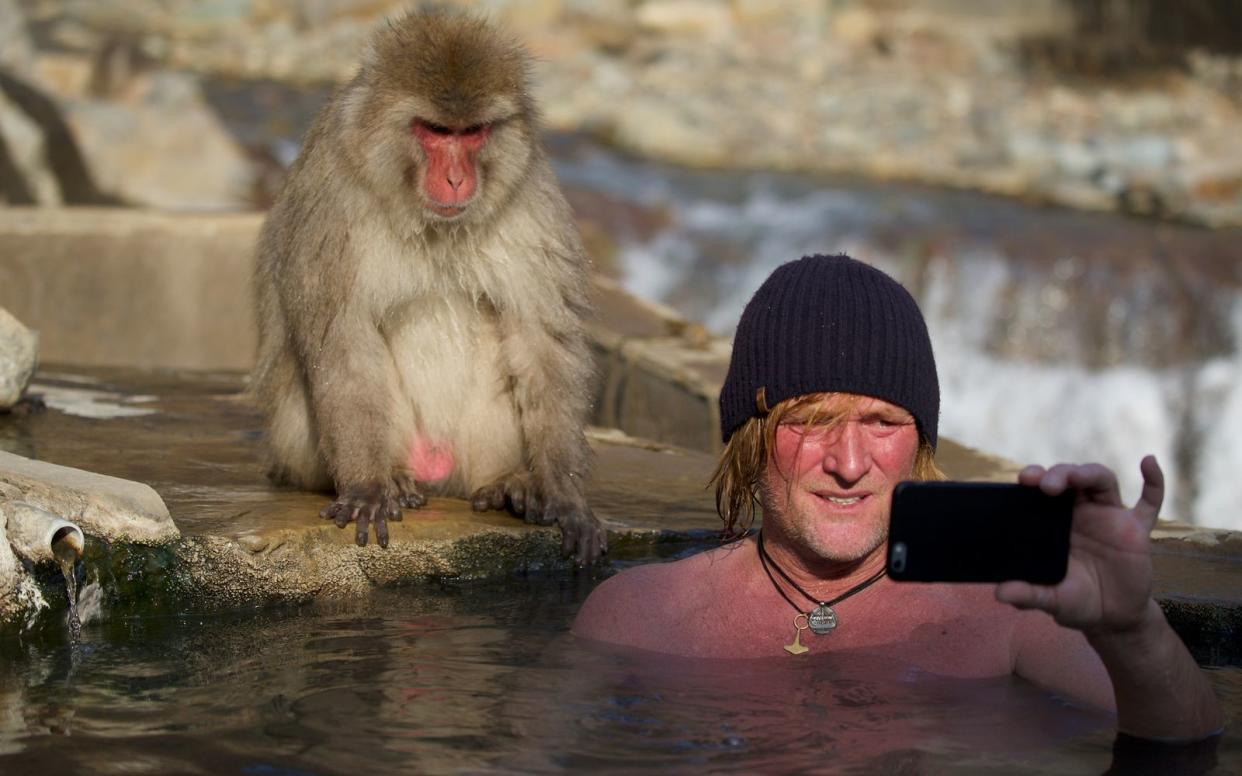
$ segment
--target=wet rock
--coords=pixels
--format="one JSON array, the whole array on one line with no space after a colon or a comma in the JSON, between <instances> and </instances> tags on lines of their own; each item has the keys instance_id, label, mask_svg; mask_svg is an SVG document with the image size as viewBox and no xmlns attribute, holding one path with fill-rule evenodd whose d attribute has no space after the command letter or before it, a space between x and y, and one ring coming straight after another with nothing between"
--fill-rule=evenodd
<instances>
[{"instance_id":1,"label":"wet rock","mask_svg":"<svg viewBox=\"0 0 1242 776\"><path fill-rule=\"evenodd\" d=\"M20 497L20 490L0 480L0 626L19 626L27 622L37 612L47 607L46 600L30 573L21 562L10 543L8 507L17 502L10 500Z\"/></svg>"},{"instance_id":2,"label":"wet rock","mask_svg":"<svg viewBox=\"0 0 1242 776\"><path fill-rule=\"evenodd\" d=\"M761 25L782 30L811 28L817 32L829 14L829 9L820 0L733 0L729 3L736 24L740 27Z\"/></svg>"},{"instance_id":3,"label":"wet rock","mask_svg":"<svg viewBox=\"0 0 1242 776\"><path fill-rule=\"evenodd\" d=\"M25 19L17 0L0 0L0 68L16 75L20 75L29 71L34 61L34 48L27 32Z\"/></svg>"},{"instance_id":4,"label":"wet rock","mask_svg":"<svg viewBox=\"0 0 1242 776\"><path fill-rule=\"evenodd\" d=\"M72 53L57 52L55 53L41 53L36 59L32 72L32 80L46 89L47 93L62 99L89 97L96 75L94 65L90 57Z\"/></svg>"},{"instance_id":5,"label":"wet rock","mask_svg":"<svg viewBox=\"0 0 1242 776\"><path fill-rule=\"evenodd\" d=\"M34 80L18 78L0 69L0 120L7 114L8 120L0 122L0 200L20 204L119 204L119 200L99 190L92 178L73 132L66 122L63 109ZM17 142L16 152L8 147L5 135L11 131Z\"/></svg>"},{"instance_id":6,"label":"wet rock","mask_svg":"<svg viewBox=\"0 0 1242 776\"><path fill-rule=\"evenodd\" d=\"M76 524L89 535L110 541L143 544L160 544L176 539L180 535L159 495L147 485L104 475L30 459L0 451L0 483L16 490L21 500Z\"/></svg>"},{"instance_id":7,"label":"wet rock","mask_svg":"<svg viewBox=\"0 0 1242 776\"><path fill-rule=\"evenodd\" d=\"M136 204L173 209L231 209L246 206L255 170L207 105L195 75L151 70L151 57L129 36L100 35L74 49L35 53L20 71L0 72L0 174L0 195L0 200L21 204Z\"/></svg>"},{"instance_id":8,"label":"wet rock","mask_svg":"<svg viewBox=\"0 0 1242 776\"><path fill-rule=\"evenodd\" d=\"M882 27L880 20L873 10L863 7L853 7L833 15L833 20L831 24L831 31L834 37L843 43L861 49L873 46L879 37Z\"/></svg>"},{"instance_id":9,"label":"wet rock","mask_svg":"<svg viewBox=\"0 0 1242 776\"><path fill-rule=\"evenodd\" d=\"M638 6L635 12L638 23L644 28L666 35L705 37L711 39L724 39L733 32L733 23L730 9L718 3L705 0L650 0Z\"/></svg>"},{"instance_id":10,"label":"wet rock","mask_svg":"<svg viewBox=\"0 0 1242 776\"><path fill-rule=\"evenodd\" d=\"M634 435L662 441L696 450L713 451L719 449L717 396L727 368L730 350L728 339L716 338L705 343L679 337L636 340L623 343L615 355L615 361L609 372L601 407L608 408L611 414L599 420Z\"/></svg>"},{"instance_id":11,"label":"wet rock","mask_svg":"<svg viewBox=\"0 0 1242 776\"><path fill-rule=\"evenodd\" d=\"M477 578L564 567L557 529L530 525L504 512L475 513L464 500L436 498L420 510L406 510L403 522L390 523L390 548L356 547L352 533L318 517L328 495L274 488L265 480L257 448L258 410L241 395L240 377L119 371L99 382L75 375L73 385L146 397L155 414L142 417L82 418L52 408L41 417L20 419L41 458L148 483L163 496L181 531L181 540L154 549L135 548L135 539L115 538L103 550L97 541L87 563L104 576L105 587L133 597L182 595L216 607L304 601L314 597L352 595L372 586L395 584L428 577ZM623 559L661 542L710 535L720 527L710 495L702 488L710 469L710 456L631 437L614 430L589 433L597 464L587 490L594 511L611 533L611 557ZM40 381L39 390L48 392L70 381L67 377ZM36 500L20 481L7 489L27 501ZM0 460L0 472L9 471L12 456ZM0 487L16 477L0 474ZM18 459L25 466L52 466Z\"/></svg>"},{"instance_id":12,"label":"wet rock","mask_svg":"<svg viewBox=\"0 0 1242 776\"><path fill-rule=\"evenodd\" d=\"M477 4L482 12L491 16L518 34L528 34L544 29L556 23L562 11L562 0L483 0Z\"/></svg>"},{"instance_id":13,"label":"wet rock","mask_svg":"<svg viewBox=\"0 0 1242 776\"><path fill-rule=\"evenodd\" d=\"M591 329L600 381L592 422L598 425L619 429L633 436L708 452L718 449L716 400L727 366L730 348L728 339L710 336L703 326L691 323L669 308L629 295L612 278L596 277L597 320Z\"/></svg>"},{"instance_id":14,"label":"wet rock","mask_svg":"<svg viewBox=\"0 0 1242 776\"><path fill-rule=\"evenodd\" d=\"M53 563L59 561L58 552L65 551L81 555L84 548L84 538L80 530L69 522L34 505L16 499L0 501L0 514L6 522L8 541L12 550L27 564Z\"/></svg>"},{"instance_id":15,"label":"wet rock","mask_svg":"<svg viewBox=\"0 0 1242 776\"><path fill-rule=\"evenodd\" d=\"M0 411L8 409L15 405L22 396L36 367L38 359L38 335L27 328L4 308L0 306Z\"/></svg>"},{"instance_id":16,"label":"wet rock","mask_svg":"<svg viewBox=\"0 0 1242 776\"><path fill-rule=\"evenodd\" d=\"M60 189L49 164L47 139L41 127L0 90L0 203L23 205L56 205L61 203Z\"/></svg>"},{"instance_id":17,"label":"wet rock","mask_svg":"<svg viewBox=\"0 0 1242 776\"><path fill-rule=\"evenodd\" d=\"M1189 54L1186 65L1145 81L1052 79L1023 53L1031 36L1067 37L1074 27L1069 3L993 3L984 11L966 4L888 4L851 0L826 5L812 0L648 0L644 2L561 0L492 0L467 5L489 12L527 40L541 61L536 87L551 127L597 133L632 151L682 163L706 166L837 171L973 188L1093 209L1114 210L1213 225L1242 224L1242 205L1229 180L1197 182L1196 165L1183 151L1197 147L1211 161L1235 158L1242 105L1236 99L1242 66L1236 56ZM47 39L63 50L94 55L119 37L133 41L156 66L232 78L327 84L353 74L361 45L376 22L405 8L395 0L328 3L318 0L202 4L171 15L157 0L100 0L84 5L30 4L30 12ZM158 125L133 122L131 130L158 133Z\"/></svg>"},{"instance_id":18,"label":"wet rock","mask_svg":"<svg viewBox=\"0 0 1242 776\"><path fill-rule=\"evenodd\" d=\"M676 94L661 94L658 90L636 92L627 102L626 110L612 117L608 136L611 140L640 154L656 158L673 159L686 164L707 167L726 167L731 159L729 138L722 133L703 130L717 124L707 116L715 112L719 107L691 101L687 102Z\"/></svg>"},{"instance_id":19,"label":"wet rock","mask_svg":"<svg viewBox=\"0 0 1242 776\"><path fill-rule=\"evenodd\" d=\"M7 539L7 520L4 511L0 508L0 622L7 622L22 608L12 599L21 578L19 565ZM0 499L0 506L5 503Z\"/></svg>"},{"instance_id":20,"label":"wet rock","mask_svg":"<svg viewBox=\"0 0 1242 776\"><path fill-rule=\"evenodd\" d=\"M134 204L170 210L221 210L246 208L255 172L244 150L235 142L207 104L197 80L193 75L168 72L155 72L138 75L113 99L65 100L65 114L89 164L90 170L99 187Z\"/></svg>"},{"instance_id":21,"label":"wet rock","mask_svg":"<svg viewBox=\"0 0 1242 776\"><path fill-rule=\"evenodd\" d=\"M585 46L605 52L622 52L633 44L640 32L631 10L629 0L567 0L563 3L565 22L577 32Z\"/></svg>"},{"instance_id":22,"label":"wet rock","mask_svg":"<svg viewBox=\"0 0 1242 776\"><path fill-rule=\"evenodd\" d=\"M592 257L596 271L613 278L618 277L621 271L616 260L620 242L646 241L670 224L670 215L666 208L645 207L594 191L566 186L565 194L576 216L588 255Z\"/></svg>"},{"instance_id":23,"label":"wet rock","mask_svg":"<svg viewBox=\"0 0 1242 776\"><path fill-rule=\"evenodd\" d=\"M25 18L16 0L0 0L0 204L55 205L62 202L61 193L49 161L49 138L44 130L34 118L6 93L5 83L33 78L37 55L26 29Z\"/></svg>"}]
</instances>

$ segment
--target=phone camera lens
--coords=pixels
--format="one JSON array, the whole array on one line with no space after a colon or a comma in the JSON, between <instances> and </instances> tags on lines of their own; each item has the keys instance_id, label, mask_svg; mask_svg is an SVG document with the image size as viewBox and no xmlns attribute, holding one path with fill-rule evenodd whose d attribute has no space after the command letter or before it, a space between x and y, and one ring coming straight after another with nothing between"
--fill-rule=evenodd
<instances>
[{"instance_id":1,"label":"phone camera lens","mask_svg":"<svg viewBox=\"0 0 1242 776\"><path fill-rule=\"evenodd\" d=\"M906 567L907 549L906 545L902 542L897 542L892 546L890 556L890 568L895 573L900 573L904 572Z\"/></svg>"}]
</instances>

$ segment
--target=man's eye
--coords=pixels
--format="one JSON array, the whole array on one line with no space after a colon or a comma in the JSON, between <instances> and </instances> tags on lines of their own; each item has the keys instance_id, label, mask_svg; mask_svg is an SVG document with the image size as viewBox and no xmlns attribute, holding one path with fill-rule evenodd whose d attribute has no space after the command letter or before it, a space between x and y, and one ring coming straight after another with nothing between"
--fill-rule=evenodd
<instances>
[{"instance_id":1,"label":"man's eye","mask_svg":"<svg viewBox=\"0 0 1242 776\"><path fill-rule=\"evenodd\" d=\"M808 426L802 426L802 433L806 437L818 440L825 438L837 427L829 424L816 424Z\"/></svg>"},{"instance_id":2,"label":"man's eye","mask_svg":"<svg viewBox=\"0 0 1242 776\"><path fill-rule=\"evenodd\" d=\"M902 419L876 416L868 420L868 423L876 427L885 429L896 428L906 425L906 421Z\"/></svg>"},{"instance_id":3,"label":"man's eye","mask_svg":"<svg viewBox=\"0 0 1242 776\"><path fill-rule=\"evenodd\" d=\"M791 422L789 423L782 423L781 427L787 429L791 432L801 436L813 435L823 428L817 425L808 425L803 422Z\"/></svg>"}]
</instances>

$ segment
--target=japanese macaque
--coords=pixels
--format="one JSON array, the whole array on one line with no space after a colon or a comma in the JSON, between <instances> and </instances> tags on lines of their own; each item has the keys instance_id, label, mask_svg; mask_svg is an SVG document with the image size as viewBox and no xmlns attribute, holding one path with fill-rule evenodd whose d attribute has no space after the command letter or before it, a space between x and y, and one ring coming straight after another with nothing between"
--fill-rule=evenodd
<instances>
[{"instance_id":1,"label":"japanese macaque","mask_svg":"<svg viewBox=\"0 0 1242 776\"><path fill-rule=\"evenodd\" d=\"M445 11L408 14L378 30L354 79L339 89L317 117L261 232L256 278L261 347L253 386L266 415L269 476L279 484L335 491L337 498L320 513L342 528L354 521L358 545L365 545L372 525L379 545L388 546L388 521L402 519L402 508L418 508L431 495L468 497L475 511L508 508L531 523L560 525L564 550L581 563L593 563L606 548L606 535L583 496L590 451L583 432L594 379L584 319L590 311L590 266L574 221L537 136L537 113L527 86L529 59L521 46L483 21Z\"/></svg>"}]
</instances>

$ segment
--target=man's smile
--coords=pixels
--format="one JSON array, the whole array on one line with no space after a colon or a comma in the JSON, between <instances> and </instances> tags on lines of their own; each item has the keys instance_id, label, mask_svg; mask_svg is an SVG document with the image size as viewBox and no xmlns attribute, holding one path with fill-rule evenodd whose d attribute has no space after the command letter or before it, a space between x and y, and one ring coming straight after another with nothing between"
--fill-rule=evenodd
<instances>
[{"instance_id":1,"label":"man's smile","mask_svg":"<svg viewBox=\"0 0 1242 776\"><path fill-rule=\"evenodd\" d=\"M825 491L813 491L812 494L818 498L836 506L847 507L855 505L867 499L871 494L863 492L843 493L836 493Z\"/></svg>"}]
</instances>

